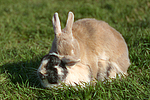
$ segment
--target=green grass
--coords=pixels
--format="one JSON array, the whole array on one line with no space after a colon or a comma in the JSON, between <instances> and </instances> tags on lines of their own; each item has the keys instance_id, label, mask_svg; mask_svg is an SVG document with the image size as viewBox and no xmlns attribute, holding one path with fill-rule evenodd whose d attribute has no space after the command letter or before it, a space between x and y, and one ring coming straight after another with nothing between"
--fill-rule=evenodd
<instances>
[{"instance_id":1,"label":"green grass","mask_svg":"<svg viewBox=\"0 0 150 100\"><path fill-rule=\"evenodd\" d=\"M64 0L63 1L57 0L0 0L0 99L4 100L5 99L66 99L108 99L106 100L115 99L140 99L138 100L145 99L150 100L150 0L84 0L78 0L74 1ZM126 78L121 80L117 79L112 82L99 82L94 86L88 86L82 89L80 86L74 87L66 87L55 89L44 89L40 84L38 80L36 75L36 71L39 66L41 58L49 52L54 37L53 28L51 20L52 17L55 12L58 12L61 20L62 27L64 27L67 19L67 15L69 11L73 11L75 15L75 20L87 17L94 18L105 21L108 23L122 34L126 41L129 49L129 53L131 62L131 66L128 70L129 76Z\"/></svg>"}]
</instances>

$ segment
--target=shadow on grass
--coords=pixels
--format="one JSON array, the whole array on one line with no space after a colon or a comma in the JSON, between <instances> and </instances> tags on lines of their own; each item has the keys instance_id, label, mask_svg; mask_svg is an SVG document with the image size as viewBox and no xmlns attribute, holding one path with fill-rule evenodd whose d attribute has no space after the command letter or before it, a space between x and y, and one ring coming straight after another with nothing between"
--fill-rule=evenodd
<instances>
[{"instance_id":1,"label":"shadow on grass","mask_svg":"<svg viewBox=\"0 0 150 100\"><path fill-rule=\"evenodd\" d=\"M25 84L29 82L29 84L30 86L41 87L40 82L37 76L36 72L39 66L41 61L40 58L42 58L42 56L37 56L39 57L30 60L18 62L8 63L4 65L0 66L1 72L1 73L5 73L6 72L9 76L9 77L14 84L18 83L21 84Z\"/></svg>"},{"instance_id":2,"label":"shadow on grass","mask_svg":"<svg viewBox=\"0 0 150 100\"><path fill-rule=\"evenodd\" d=\"M41 62L41 58L45 55L40 55L33 58L34 59L24 61L9 63L5 64L1 66L0 67L1 72L0 73L6 73L4 72L8 73L9 77L14 84L18 83L21 84L26 84L24 83L29 82L29 85L32 86L39 87L43 87L40 84L40 82L37 76L37 73L36 72ZM130 37L126 37L126 40L129 41Z\"/></svg>"}]
</instances>

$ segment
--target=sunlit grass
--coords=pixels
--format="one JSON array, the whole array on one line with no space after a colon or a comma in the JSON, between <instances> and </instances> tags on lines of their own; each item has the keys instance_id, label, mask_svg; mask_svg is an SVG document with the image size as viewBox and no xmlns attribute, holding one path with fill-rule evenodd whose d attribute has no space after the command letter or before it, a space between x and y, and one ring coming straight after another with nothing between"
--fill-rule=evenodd
<instances>
[{"instance_id":1,"label":"sunlit grass","mask_svg":"<svg viewBox=\"0 0 150 100\"><path fill-rule=\"evenodd\" d=\"M77 0L75 1L63 0L64 1L56 0L2 0L0 2L0 99L41 99L67 99L108 99L106 100L115 99L150 99L150 34L150 1L146 0L94 0ZM64 86L63 88L49 89L44 89L37 78L36 71L39 66L42 57L49 52L54 37L53 28L51 20L52 17L55 12L58 12L61 20L62 27L64 27L67 19L67 15L69 11L73 11L75 15L75 20L87 17L106 21L108 23L122 34L126 41L129 49L129 53L131 62L131 66L129 67L128 74L127 78L119 80L120 79L113 80L111 83L106 81L104 82L98 82L95 86L91 85L87 85L84 89L79 86L75 87L71 87Z\"/></svg>"}]
</instances>

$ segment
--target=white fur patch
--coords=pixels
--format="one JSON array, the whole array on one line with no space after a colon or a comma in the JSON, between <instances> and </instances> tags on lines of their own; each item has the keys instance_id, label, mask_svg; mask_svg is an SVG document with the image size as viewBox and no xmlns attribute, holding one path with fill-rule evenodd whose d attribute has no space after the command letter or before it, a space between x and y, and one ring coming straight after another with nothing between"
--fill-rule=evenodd
<instances>
[{"instance_id":1,"label":"white fur patch","mask_svg":"<svg viewBox=\"0 0 150 100\"><path fill-rule=\"evenodd\" d=\"M49 55L53 55L57 56L59 55L54 52L50 53L49 54Z\"/></svg>"},{"instance_id":2,"label":"white fur patch","mask_svg":"<svg viewBox=\"0 0 150 100\"><path fill-rule=\"evenodd\" d=\"M49 60L44 60L43 59L42 64L44 64L44 65L48 63Z\"/></svg>"},{"instance_id":3,"label":"white fur patch","mask_svg":"<svg viewBox=\"0 0 150 100\"><path fill-rule=\"evenodd\" d=\"M50 55L54 55L60 58L62 58L64 57L54 52L51 53L48 54Z\"/></svg>"},{"instance_id":4,"label":"white fur patch","mask_svg":"<svg viewBox=\"0 0 150 100\"><path fill-rule=\"evenodd\" d=\"M55 67L57 70L59 76L63 76L64 75L63 70L60 66L55 66Z\"/></svg>"},{"instance_id":5,"label":"white fur patch","mask_svg":"<svg viewBox=\"0 0 150 100\"><path fill-rule=\"evenodd\" d=\"M45 74L46 72L46 70L44 66L48 63L49 60L43 60L38 70L38 72L42 73L40 74Z\"/></svg>"}]
</instances>

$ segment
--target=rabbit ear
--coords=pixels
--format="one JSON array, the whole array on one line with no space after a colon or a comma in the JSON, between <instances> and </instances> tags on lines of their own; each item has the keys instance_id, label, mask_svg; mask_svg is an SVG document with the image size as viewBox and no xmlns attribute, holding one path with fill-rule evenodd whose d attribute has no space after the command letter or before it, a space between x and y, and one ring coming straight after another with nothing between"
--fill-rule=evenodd
<instances>
[{"instance_id":1,"label":"rabbit ear","mask_svg":"<svg viewBox=\"0 0 150 100\"><path fill-rule=\"evenodd\" d=\"M74 14L71 12L69 12L68 15L68 17L66 25L66 31L68 31L68 33L72 33L72 28L74 20Z\"/></svg>"},{"instance_id":2,"label":"rabbit ear","mask_svg":"<svg viewBox=\"0 0 150 100\"><path fill-rule=\"evenodd\" d=\"M64 57L63 59L62 57L62 61L66 66L70 66L69 67L74 65L79 62L80 62L80 59L76 60L70 59Z\"/></svg>"},{"instance_id":3,"label":"rabbit ear","mask_svg":"<svg viewBox=\"0 0 150 100\"><path fill-rule=\"evenodd\" d=\"M61 28L60 21L58 15L58 13L56 12L53 17L52 20L53 24L53 28L56 35L61 33Z\"/></svg>"}]
</instances>

